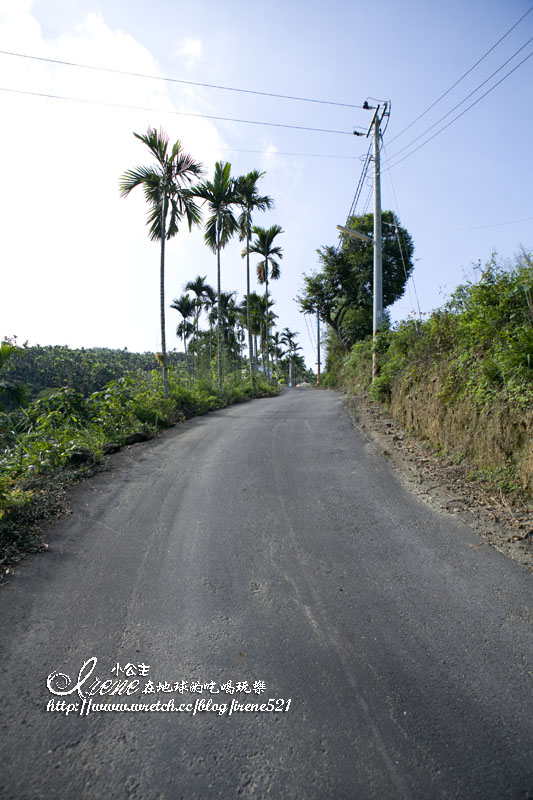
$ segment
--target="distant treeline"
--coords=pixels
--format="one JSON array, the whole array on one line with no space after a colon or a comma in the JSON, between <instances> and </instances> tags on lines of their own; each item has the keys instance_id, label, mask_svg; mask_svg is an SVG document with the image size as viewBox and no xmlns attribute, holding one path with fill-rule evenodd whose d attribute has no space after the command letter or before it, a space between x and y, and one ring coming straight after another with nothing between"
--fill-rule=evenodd
<instances>
[{"instance_id":1,"label":"distant treeline","mask_svg":"<svg viewBox=\"0 0 533 800\"><path fill-rule=\"evenodd\" d=\"M115 350L106 348L72 349L66 346L31 346L23 345L3 368L3 378L13 384L23 384L26 388L28 400L34 398L43 390L67 386L86 396L101 389L109 381L118 379L133 371L147 372L159 368L158 360L154 353L136 353L125 350ZM185 367L185 357L183 353L168 353L167 362L175 368Z\"/></svg>"}]
</instances>

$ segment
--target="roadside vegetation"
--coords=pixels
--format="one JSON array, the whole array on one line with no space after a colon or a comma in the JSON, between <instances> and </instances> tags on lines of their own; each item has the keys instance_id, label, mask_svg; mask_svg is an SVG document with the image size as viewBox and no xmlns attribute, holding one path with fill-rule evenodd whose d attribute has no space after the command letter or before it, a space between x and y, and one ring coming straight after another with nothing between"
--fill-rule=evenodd
<instances>
[{"instance_id":1,"label":"roadside vegetation","mask_svg":"<svg viewBox=\"0 0 533 800\"><path fill-rule=\"evenodd\" d=\"M355 394L368 394L372 400L383 403L402 426L430 444L436 451L458 463L464 461L472 466L470 475L498 493L516 496L520 493L533 498L533 262L531 254L522 251L511 265L504 266L494 257L481 269L479 279L459 286L445 305L423 320L409 319L391 327L382 327L378 340L379 377L372 383L372 337L361 338L347 350L333 331L329 336L326 374L322 382L323 386L338 387Z\"/></svg>"},{"instance_id":2,"label":"roadside vegetation","mask_svg":"<svg viewBox=\"0 0 533 800\"><path fill-rule=\"evenodd\" d=\"M0 346L0 571L19 561L25 553L43 548L39 522L65 509L64 488L96 467L108 455L122 447L154 437L158 432L188 418L253 398L276 395L284 383L313 379L298 352L297 334L288 328L274 332L277 318L268 282L279 278L283 250L276 238L284 232L279 224L264 228L253 225L253 214L273 209L273 199L259 192L258 184L264 173L255 170L243 176L231 176L231 164L217 161L212 180L202 179L205 170L177 141L171 146L165 133L149 128L146 134L133 134L147 149L153 163L128 170L121 177L119 187L122 197L141 187L148 205L148 237L159 244L159 292L161 352L140 354L101 348L74 350L57 346L18 346L15 337L4 339ZM165 263L169 256L168 243L186 224L189 229L202 223L203 208L207 211L204 240L217 259L217 288L208 285L205 276L184 276L183 291L168 305L177 312L175 333L184 353L167 352ZM222 291L221 252L234 234L245 244L241 257L246 260L247 292L240 303L236 291ZM263 293L252 290L250 283L250 257L258 259L254 265Z\"/></svg>"},{"instance_id":3,"label":"roadside vegetation","mask_svg":"<svg viewBox=\"0 0 533 800\"><path fill-rule=\"evenodd\" d=\"M38 362L45 374L62 373L58 352L78 360L75 383L79 386L94 386L90 375L91 351L71 351L66 348L20 348L6 340L1 344L4 367L10 362L10 370L0 369L0 561L0 569L16 563L25 552L39 550L43 546L38 522L63 511L65 487L89 472L104 461L106 455L116 452L122 447L152 438L160 431L191 417L256 397L275 396L279 390L277 385L257 378L254 384L242 377L242 370L226 373L221 393L213 377L189 377L185 365L167 369L168 397L164 391L161 369L126 371L123 351L106 351L106 370L112 370L114 353L117 377L107 382L98 390L84 393L68 385L45 387L27 404L25 387L12 377L19 372L25 375L29 364ZM40 372L30 385L33 393L43 380ZM83 376L82 366L86 356L90 374Z\"/></svg>"}]
</instances>

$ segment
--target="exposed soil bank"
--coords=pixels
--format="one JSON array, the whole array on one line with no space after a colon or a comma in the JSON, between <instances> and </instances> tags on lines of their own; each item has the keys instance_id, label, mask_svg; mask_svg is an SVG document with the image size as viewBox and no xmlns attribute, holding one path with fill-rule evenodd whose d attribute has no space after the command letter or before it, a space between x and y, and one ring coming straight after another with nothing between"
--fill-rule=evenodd
<instances>
[{"instance_id":1,"label":"exposed soil bank","mask_svg":"<svg viewBox=\"0 0 533 800\"><path fill-rule=\"evenodd\" d=\"M478 483L468 479L470 465L464 462L457 464L444 457L437 457L431 449L406 432L399 422L383 410L381 404L370 401L366 396L353 396L347 399L347 405L356 423L395 468L409 489L440 510L458 517L473 528L486 542L533 572L533 511L522 501L511 505L501 492L484 491ZM424 405L422 394L419 403L413 406L413 414L400 413L399 418L405 420L410 428L428 437L428 429L441 430L442 420L434 419ZM506 446L505 432L508 428L502 423L500 440L495 420L492 433L487 436L484 427L478 451L481 460L483 449L491 446L490 441L500 441ZM465 430L462 436L476 442L475 430L479 431L482 420L472 420L471 430ZM531 465L531 441L528 450ZM398 414L398 402L395 407Z\"/></svg>"},{"instance_id":2,"label":"exposed soil bank","mask_svg":"<svg viewBox=\"0 0 533 800\"><path fill-rule=\"evenodd\" d=\"M466 457L472 464L482 469L500 469L508 466L521 490L533 497L533 412L507 402L494 402L486 409L476 408L470 397L455 398L446 403L446 371L432 375L431 380L420 380L413 376L403 376L395 385L391 395L390 412L402 427L427 440L435 447L462 458Z\"/></svg>"}]
</instances>

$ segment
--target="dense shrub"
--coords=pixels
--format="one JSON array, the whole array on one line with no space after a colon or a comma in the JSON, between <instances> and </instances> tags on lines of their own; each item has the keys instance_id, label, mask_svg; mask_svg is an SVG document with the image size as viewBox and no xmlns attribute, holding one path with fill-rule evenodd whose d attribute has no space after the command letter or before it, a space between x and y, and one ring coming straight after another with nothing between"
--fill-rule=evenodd
<instances>
[{"instance_id":1,"label":"dense shrub","mask_svg":"<svg viewBox=\"0 0 533 800\"><path fill-rule=\"evenodd\" d=\"M397 324L393 329L380 332L377 344L377 358L381 374L372 389L372 396L382 401L389 399L396 383L408 373L426 377L432 373L447 371L447 401L468 395L476 406L485 406L503 395L513 402L529 407L533 400L533 265L529 254L522 253L513 269L503 267L493 258L485 267L478 282L468 282L458 287L444 307L434 312L424 322L412 319ZM356 343L348 356L341 358L333 345L329 383L359 389L369 389L371 382L371 336L364 341Z\"/></svg>"}]
</instances>

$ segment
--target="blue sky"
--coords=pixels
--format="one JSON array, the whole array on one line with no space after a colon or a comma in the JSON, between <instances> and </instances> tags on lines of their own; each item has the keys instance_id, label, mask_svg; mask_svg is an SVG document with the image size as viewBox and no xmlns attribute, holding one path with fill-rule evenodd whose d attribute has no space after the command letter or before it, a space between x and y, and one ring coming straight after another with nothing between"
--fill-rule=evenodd
<instances>
[{"instance_id":1,"label":"blue sky","mask_svg":"<svg viewBox=\"0 0 533 800\"><path fill-rule=\"evenodd\" d=\"M294 301L305 273L317 268L316 248L336 242L336 224L344 222L354 194L368 140L349 135L354 126L367 127L370 114L361 109L286 100L91 71L1 55L2 88L151 108L150 113L0 91L3 125L0 131L3 171L1 261L0 333L35 343L159 350L157 245L147 241L143 197L118 198L118 179L126 168L149 161L131 132L161 126L212 172L217 159L231 161L235 176L256 168L267 171L261 188L275 199L276 209L254 219L260 225L281 224L284 255L281 279L272 285L279 326L298 331L308 365L316 361L307 327ZM383 156L391 158L484 81L533 36L533 11L457 87L396 141L391 140L470 68L530 7L527 2L381 2L216 2L212 1L133 3L120 0L0 0L0 50L185 80L361 105L367 97L391 99L392 111ZM483 100L433 140L383 175L383 208L393 208L415 240L415 288L423 313L440 305L457 284L477 274L472 265L497 251L502 259L511 258L521 244L532 250L531 149L533 65L532 57ZM203 243L201 231L184 231L168 246L167 305L182 292L183 283L201 273L215 284L216 259ZM230 243L222 255L223 289L244 292L246 275L238 241ZM338 130L346 134L319 133L178 116L174 111ZM533 50L532 42L442 124L452 119ZM393 319L402 319L414 310L414 288L392 309ZM168 346L181 348L173 333L179 315L167 310ZM372 187L367 186L357 211L362 211Z\"/></svg>"}]
</instances>

